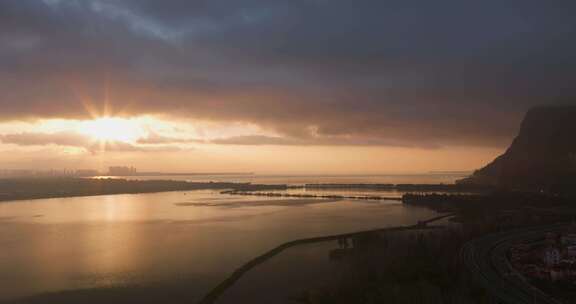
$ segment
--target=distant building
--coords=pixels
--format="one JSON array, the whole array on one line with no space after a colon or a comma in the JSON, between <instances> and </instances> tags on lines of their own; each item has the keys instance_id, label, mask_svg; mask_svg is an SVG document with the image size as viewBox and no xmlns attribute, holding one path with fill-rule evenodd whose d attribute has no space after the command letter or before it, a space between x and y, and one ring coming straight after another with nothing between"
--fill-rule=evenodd
<instances>
[{"instance_id":1,"label":"distant building","mask_svg":"<svg viewBox=\"0 0 576 304\"><path fill-rule=\"evenodd\" d=\"M124 166L111 166L113 167L109 167L108 175L115 176L126 176L135 175L137 172L136 168L132 167Z\"/></svg>"},{"instance_id":2,"label":"distant building","mask_svg":"<svg viewBox=\"0 0 576 304\"><path fill-rule=\"evenodd\" d=\"M549 247L544 250L543 255L543 261L547 266L551 267L559 264L562 258L561 253L559 249L555 247Z\"/></svg>"}]
</instances>

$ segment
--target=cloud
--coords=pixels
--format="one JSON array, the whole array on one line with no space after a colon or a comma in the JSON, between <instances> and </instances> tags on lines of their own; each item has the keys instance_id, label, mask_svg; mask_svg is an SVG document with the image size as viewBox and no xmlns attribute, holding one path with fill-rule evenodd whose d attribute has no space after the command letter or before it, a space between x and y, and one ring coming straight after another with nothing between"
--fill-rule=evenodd
<instances>
[{"instance_id":1,"label":"cloud","mask_svg":"<svg viewBox=\"0 0 576 304\"><path fill-rule=\"evenodd\" d=\"M29 132L25 133L6 134L0 135L0 140L4 143L13 144L23 146L54 145L80 147L85 147L93 145L93 142L83 135L77 133L69 132L47 133L36 133Z\"/></svg>"},{"instance_id":2,"label":"cloud","mask_svg":"<svg viewBox=\"0 0 576 304\"><path fill-rule=\"evenodd\" d=\"M107 142L103 145L98 144L88 147L89 151L93 153L106 152L175 152L187 150L190 150L190 148L185 149L177 146L167 145L140 145L128 143L117 141Z\"/></svg>"},{"instance_id":3,"label":"cloud","mask_svg":"<svg viewBox=\"0 0 576 304\"><path fill-rule=\"evenodd\" d=\"M222 139L219 143L244 142L248 144L368 144L428 147L445 145L503 146L509 142L524 111L532 105L556 103L559 98L566 103L576 103L572 74L576 66L574 33L576 22L571 13L576 7L576 3L564 3L562 7L531 0L480 1L472 4L454 0L364 1L362 5L342 0L327 1L315 0L182 1L128 0L44 1L0 1L0 120L18 120L30 118L89 118L89 107L103 112L104 99L114 115L159 114L180 119L252 123L277 133L279 138L250 137ZM179 139L151 137L141 143L177 143Z\"/></svg>"},{"instance_id":4,"label":"cloud","mask_svg":"<svg viewBox=\"0 0 576 304\"><path fill-rule=\"evenodd\" d=\"M179 144L200 143L204 143L205 141L200 139L188 138L182 138L162 135L150 130L149 129L147 137L139 138L137 142L140 144Z\"/></svg>"},{"instance_id":5,"label":"cloud","mask_svg":"<svg viewBox=\"0 0 576 304\"><path fill-rule=\"evenodd\" d=\"M361 138L356 136L352 137L348 136L342 137L335 136L329 137L317 137L304 139L300 138L277 137L271 136L258 136L238 136L216 139L209 141L209 143L224 145L251 145L255 146L259 145L294 146L385 146L400 147L421 148L432 149L439 148L440 146L427 143L415 143L409 144L404 141L397 141L378 138Z\"/></svg>"},{"instance_id":6,"label":"cloud","mask_svg":"<svg viewBox=\"0 0 576 304\"><path fill-rule=\"evenodd\" d=\"M213 140L210 142L216 144L233 145L300 145L303 143L300 141L281 137L261 136L237 136L233 137L223 138Z\"/></svg>"},{"instance_id":7,"label":"cloud","mask_svg":"<svg viewBox=\"0 0 576 304\"><path fill-rule=\"evenodd\" d=\"M29 133L22 133L4 134L0 135L0 141L6 144L11 144L21 146L45 146L50 145L79 148L83 149L87 152L93 153L110 152L175 152L185 150L179 146L157 144L155 145L143 145L117 141L100 142L92 140L84 135L73 132L39 133L27 132Z\"/></svg>"}]
</instances>

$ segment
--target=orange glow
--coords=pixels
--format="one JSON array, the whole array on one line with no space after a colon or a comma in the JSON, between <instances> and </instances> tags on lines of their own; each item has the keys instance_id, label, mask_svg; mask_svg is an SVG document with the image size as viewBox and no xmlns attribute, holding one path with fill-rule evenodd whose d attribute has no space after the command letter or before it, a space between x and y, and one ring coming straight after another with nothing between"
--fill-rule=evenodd
<instances>
[{"instance_id":1,"label":"orange glow","mask_svg":"<svg viewBox=\"0 0 576 304\"><path fill-rule=\"evenodd\" d=\"M145 131L140 123L136 120L110 117L103 117L92 120L83 122L79 125L78 130L79 133L89 136L96 140L104 142L112 141L127 142L134 142L145 135Z\"/></svg>"}]
</instances>

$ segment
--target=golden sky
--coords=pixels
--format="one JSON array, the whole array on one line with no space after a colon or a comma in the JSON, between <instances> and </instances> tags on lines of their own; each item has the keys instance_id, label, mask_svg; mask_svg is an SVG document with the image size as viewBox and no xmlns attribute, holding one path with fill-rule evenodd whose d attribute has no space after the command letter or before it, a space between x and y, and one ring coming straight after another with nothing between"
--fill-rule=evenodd
<instances>
[{"instance_id":1,"label":"golden sky","mask_svg":"<svg viewBox=\"0 0 576 304\"><path fill-rule=\"evenodd\" d=\"M292 142L284 137L251 124L241 123L218 123L205 121L189 122L178 122L147 116L129 118L121 117L99 117L89 120L54 119L0 123L1 155L5 169L27 168L38 169L70 169L85 168L105 171L109 165L130 165L146 171L202 172L313 173L355 174L370 173L417 173L435 170L471 170L490 160L502 151L498 148L444 147L427 148L411 147L389 147L377 145L356 145L314 144L310 142Z\"/></svg>"},{"instance_id":2,"label":"golden sky","mask_svg":"<svg viewBox=\"0 0 576 304\"><path fill-rule=\"evenodd\" d=\"M536 1L515 0L491 1L364 1L278 0L218 1L96 0L0 1L0 168L84 168L103 169L111 165L133 165L141 170L366 173L371 172L420 172L432 170L472 170L490 161L512 142L524 113L532 106L575 102L574 74L576 42L574 38L576 4L555 5Z\"/></svg>"}]
</instances>

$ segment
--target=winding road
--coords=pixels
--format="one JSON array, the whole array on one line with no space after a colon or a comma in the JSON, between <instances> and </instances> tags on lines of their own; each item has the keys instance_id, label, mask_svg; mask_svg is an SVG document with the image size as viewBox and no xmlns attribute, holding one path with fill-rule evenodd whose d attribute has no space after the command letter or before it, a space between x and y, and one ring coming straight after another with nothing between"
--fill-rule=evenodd
<instances>
[{"instance_id":1,"label":"winding road","mask_svg":"<svg viewBox=\"0 0 576 304\"><path fill-rule=\"evenodd\" d=\"M488 235L471 241L465 244L461 251L461 258L464 264L473 275L477 281L485 287L500 303L519 304L524 303L528 304L537 303L558 304L562 303L541 291L533 286L518 272L513 268L506 256L506 254L513 245L519 242L523 242L542 239L547 232L558 231L569 225L564 223L546 226L521 229Z\"/></svg>"}]
</instances>

